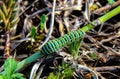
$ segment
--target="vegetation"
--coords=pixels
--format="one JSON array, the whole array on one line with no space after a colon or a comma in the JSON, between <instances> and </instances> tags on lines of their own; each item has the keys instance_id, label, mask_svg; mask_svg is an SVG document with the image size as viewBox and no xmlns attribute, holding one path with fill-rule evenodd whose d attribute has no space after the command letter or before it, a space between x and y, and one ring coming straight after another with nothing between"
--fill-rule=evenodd
<instances>
[{"instance_id":1,"label":"vegetation","mask_svg":"<svg viewBox=\"0 0 120 79\"><path fill-rule=\"evenodd\" d=\"M25 79L23 76L23 74L15 72L15 71L17 67L17 63L14 59L10 58L6 60L4 64L4 72L0 73L0 79Z\"/></svg>"},{"instance_id":2,"label":"vegetation","mask_svg":"<svg viewBox=\"0 0 120 79\"><path fill-rule=\"evenodd\" d=\"M53 73L50 73L47 79L71 79L73 75L73 73L75 69L74 69L68 66L70 65L63 63L62 66L58 67L58 69L55 69Z\"/></svg>"},{"instance_id":3,"label":"vegetation","mask_svg":"<svg viewBox=\"0 0 120 79\"><path fill-rule=\"evenodd\" d=\"M28 0L1 0L0 3L0 63L1 61L0 68L0 79L73 79L71 78L78 79L76 78L85 79L116 79L120 78L120 74L118 73L120 69L120 55L119 51L120 45L119 46L120 40L120 32L119 27L120 29L120 23L119 19L120 15L120 0L75 0L32 0L34 1Z\"/></svg>"}]
</instances>

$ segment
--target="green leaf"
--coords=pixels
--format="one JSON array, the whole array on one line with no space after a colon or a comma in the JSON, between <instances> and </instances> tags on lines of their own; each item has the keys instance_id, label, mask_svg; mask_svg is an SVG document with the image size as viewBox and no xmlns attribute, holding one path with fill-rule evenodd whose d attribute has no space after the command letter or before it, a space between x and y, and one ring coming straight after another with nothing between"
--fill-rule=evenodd
<instances>
[{"instance_id":1,"label":"green leaf","mask_svg":"<svg viewBox=\"0 0 120 79\"><path fill-rule=\"evenodd\" d=\"M17 73L12 75L12 79L26 79L22 76L24 75L20 73Z\"/></svg>"},{"instance_id":2,"label":"green leaf","mask_svg":"<svg viewBox=\"0 0 120 79\"><path fill-rule=\"evenodd\" d=\"M2 26L0 26L0 31L2 28Z\"/></svg>"},{"instance_id":3,"label":"green leaf","mask_svg":"<svg viewBox=\"0 0 120 79\"><path fill-rule=\"evenodd\" d=\"M13 27L18 23L20 19L19 18L15 18L17 19L12 20L11 25L11 27Z\"/></svg>"},{"instance_id":4,"label":"green leaf","mask_svg":"<svg viewBox=\"0 0 120 79\"><path fill-rule=\"evenodd\" d=\"M8 14L6 5L3 3L2 8L1 6L3 13L4 11L5 16L9 15Z\"/></svg>"},{"instance_id":5,"label":"green leaf","mask_svg":"<svg viewBox=\"0 0 120 79\"><path fill-rule=\"evenodd\" d=\"M5 25L6 20L5 15L1 9L0 10L0 19L2 19Z\"/></svg>"},{"instance_id":6,"label":"green leaf","mask_svg":"<svg viewBox=\"0 0 120 79\"><path fill-rule=\"evenodd\" d=\"M4 66L5 74L9 76L14 73L16 68L17 68L17 62L12 58L10 58L6 60L4 64Z\"/></svg>"},{"instance_id":7,"label":"green leaf","mask_svg":"<svg viewBox=\"0 0 120 79\"><path fill-rule=\"evenodd\" d=\"M55 76L53 73L50 73L47 79L53 79Z\"/></svg>"},{"instance_id":8,"label":"green leaf","mask_svg":"<svg viewBox=\"0 0 120 79\"><path fill-rule=\"evenodd\" d=\"M72 75L73 77L73 72L76 70L70 66L72 65L66 63L62 63L62 67L61 65L62 68L60 69L63 69L61 77L64 79L71 79Z\"/></svg>"},{"instance_id":9,"label":"green leaf","mask_svg":"<svg viewBox=\"0 0 120 79\"><path fill-rule=\"evenodd\" d=\"M97 59L98 58L95 53L90 53L90 57L93 59Z\"/></svg>"},{"instance_id":10,"label":"green leaf","mask_svg":"<svg viewBox=\"0 0 120 79\"><path fill-rule=\"evenodd\" d=\"M37 27L33 26L31 32L31 37L34 38L36 33L36 28Z\"/></svg>"},{"instance_id":11,"label":"green leaf","mask_svg":"<svg viewBox=\"0 0 120 79\"><path fill-rule=\"evenodd\" d=\"M4 75L1 74L0 77L0 79L6 79Z\"/></svg>"},{"instance_id":12,"label":"green leaf","mask_svg":"<svg viewBox=\"0 0 120 79\"><path fill-rule=\"evenodd\" d=\"M44 25L46 21L46 15L44 13L41 18L40 25L40 29L43 31L45 27L44 26Z\"/></svg>"},{"instance_id":13,"label":"green leaf","mask_svg":"<svg viewBox=\"0 0 120 79\"><path fill-rule=\"evenodd\" d=\"M9 8L11 8L13 4L14 0L9 0L8 7Z\"/></svg>"},{"instance_id":14,"label":"green leaf","mask_svg":"<svg viewBox=\"0 0 120 79\"><path fill-rule=\"evenodd\" d=\"M69 45L69 50L73 57L74 56L76 58L77 58L79 54L79 50L83 41L83 37L82 39L77 40Z\"/></svg>"},{"instance_id":15,"label":"green leaf","mask_svg":"<svg viewBox=\"0 0 120 79\"><path fill-rule=\"evenodd\" d=\"M50 73L47 79L60 79L60 74L59 71L56 75L52 73Z\"/></svg>"},{"instance_id":16,"label":"green leaf","mask_svg":"<svg viewBox=\"0 0 120 79\"><path fill-rule=\"evenodd\" d=\"M51 72L53 73L50 73L47 79L71 79L72 76L73 78L73 72L76 70L70 66L72 65L66 63L62 63L62 66L57 67L60 69L55 70L55 73Z\"/></svg>"},{"instance_id":17,"label":"green leaf","mask_svg":"<svg viewBox=\"0 0 120 79\"><path fill-rule=\"evenodd\" d=\"M114 0L108 0L109 5L110 4L112 4L116 1Z\"/></svg>"}]
</instances>

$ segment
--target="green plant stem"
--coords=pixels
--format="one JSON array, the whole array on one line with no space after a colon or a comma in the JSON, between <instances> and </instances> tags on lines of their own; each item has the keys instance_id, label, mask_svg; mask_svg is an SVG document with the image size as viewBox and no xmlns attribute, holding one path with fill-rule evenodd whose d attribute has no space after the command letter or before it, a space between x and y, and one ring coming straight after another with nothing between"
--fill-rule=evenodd
<instances>
[{"instance_id":1,"label":"green plant stem","mask_svg":"<svg viewBox=\"0 0 120 79\"><path fill-rule=\"evenodd\" d=\"M25 59L18 63L16 71L17 71L21 69L27 65L28 64L33 62L37 59L42 57L43 55L39 52L41 51L37 51L36 53Z\"/></svg>"},{"instance_id":2,"label":"green plant stem","mask_svg":"<svg viewBox=\"0 0 120 79\"><path fill-rule=\"evenodd\" d=\"M116 15L120 13L120 6L118 6L118 7L114 9L108 13L103 16L98 19L103 23L110 19Z\"/></svg>"},{"instance_id":3,"label":"green plant stem","mask_svg":"<svg viewBox=\"0 0 120 79\"><path fill-rule=\"evenodd\" d=\"M95 20L91 23L96 24L96 21L98 20L100 23L101 24L105 22L110 19L116 15L120 13L120 6L117 7L111 11L97 19L97 20ZM87 32L95 27L95 26L92 25L92 24L88 24L82 28L81 29L82 31Z\"/></svg>"},{"instance_id":4,"label":"green plant stem","mask_svg":"<svg viewBox=\"0 0 120 79\"><path fill-rule=\"evenodd\" d=\"M79 30L85 31L83 32L87 32L95 27L96 26L91 25L93 24L97 25L96 24L98 25L104 23L105 22L110 19L116 15L120 13L120 6L117 7L111 11L101 17L96 20L93 21L92 24L88 24ZM25 59L18 63L18 67L17 67L16 71L18 71L24 67L28 64L32 63L33 62L37 60L35 59L41 58L43 56L40 51L37 51L36 53ZM99 23L97 24L97 21L99 21ZM60 48L59 47L59 49L60 49Z\"/></svg>"}]
</instances>

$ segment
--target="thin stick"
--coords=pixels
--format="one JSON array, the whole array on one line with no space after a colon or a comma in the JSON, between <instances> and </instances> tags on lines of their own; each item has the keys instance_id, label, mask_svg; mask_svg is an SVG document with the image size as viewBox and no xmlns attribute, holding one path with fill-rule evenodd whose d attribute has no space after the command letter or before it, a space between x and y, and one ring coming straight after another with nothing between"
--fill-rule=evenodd
<instances>
[{"instance_id":1,"label":"thin stick","mask_svg":"<svg viewBox=\"0 0 120 79\"><path fill-rule=\"evenodd\" d=\"M93 13L97 13L98 14L104 11L109 10L112 8L116 7L116 6L120 5L120 0L116 1L115 3L111 5L109 4L105 6L94 11Z\"/></svg>"},{"instance_id":2,"label":"thin stick","mask_svg":"<svg viewBox=\"0 0 120 79\"><path fill-rule=\"evenodd\" d=\"M93 79L98 79L98 76L95 71L94 71L88 67L83 65L77 64L74 65L79 69L84 69L89 71L92 72L93 76Z\"/></svg>"},{"instance_id":3,"label":"thin stick","mask_svg":"<svg viewBox=\"0 0 120 79\"><path fill-rule=\"evenodd\" d=\"M48 10L50 8L47 7L42 9L41 9L28 16L28 18L31 18L36 15Z\"/></svg>"},{"instance_id":4,"label":"thin stick","mask_svg":"<svg viewBox=\"0 0 120 79\"><path fill-rule=\"evenodd\" d=\"M25 7L27 8L18 15L20 16L26 11L34 4L39 1L37 0L34 1L34 2L27 7Z\"/></svg>"},{"instance_id":5,"label":"thin stick","mask_svg":"<svg viewBox=\"0 0 120 79\"><path fill-rule=\"evenodd\" d=\"M50 29L48 34L42 45L39 47L38 48L39 51L48 41L51 36L51 35L53 31L54 22L55 10L56 0L54 0L53 4L52 15L50 25Z\"/></svg>"}]
</instances>

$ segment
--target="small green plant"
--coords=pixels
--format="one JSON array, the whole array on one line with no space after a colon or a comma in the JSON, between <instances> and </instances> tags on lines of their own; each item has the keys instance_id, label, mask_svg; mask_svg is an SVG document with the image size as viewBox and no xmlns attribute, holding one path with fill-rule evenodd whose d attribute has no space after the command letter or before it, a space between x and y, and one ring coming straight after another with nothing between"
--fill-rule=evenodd
<instances>
[{"instance_id":1,"label":"small green plant","mask_svg":"<svg viewBox=\"0 0 120 79\"><path fill-rule=\"evenodd\" d=\"M22 76L24 75L20 73L16 73L15 71L17 67L17 62L12 58L10 58L6 60L4 64L4 72L1 72L0 75L0 79L26 79Z\"/></svg>"},{"instance_id":2,"label":"small green plant","mask_svg":"<svg viewBox=\"0 0 120 79\"><path fill-rule=\"evenodd\" d=\"M43 31L45 28L46 16L44 13L41 17L40 26L41 31Z\"/></svg>"},{"instance_id":3,"label":"small green plant","mask_svg":"<svg viewBox=\"0 0 120 79\"><path fill-rule=\"evenodd\" d=\"M73 73L75 69L69 66L71 65L64 63L63 62L62 66L59 66L57 71L55 68L55 72L50 73L50 74L47 79L71 79L73 75Z\"/></svg>"},{"instance_id":4,"label":"small green plant","mask_svg":"<svg viewBox=\"0 0 120 79\"><path fill-rule=\"evenodd\" d=\"M5 43L6 41L5 46L5 56L8 57L10 56L11 52L10 46L11 44L10 45L11 41L10 43L11 39L10 38L15 36L17 29L17 25L20 19L19 17L20 9L20 3L16 0L0 0L0 21L1 19L0 26L0 31L1 29L5 30L5 33L4 33L6 37L5 38Z\"/></svg>"},{"instance_id":5,"label":"small green plant","mask_svg":"<svg viewBox=\"0 0 120 79\"><path fill-rule=\"evenodd\" d=\"M31 38L31 44L32 46L35 38L36 32L36 27L34 25L31 30L31 34L30 32Z\"/></svg>"},{"instance_id":6,"label":"small green plant","mask_svg":"<svg viewBox=\"0 0 120 79\"><path fill-rule=\"evenodd\" d=\"M31 43L33 43L34 39L40 36L36 36L37 32L37 27L33 26L32 27L30 34L31 38ZM43 32L45 28L46 16L44 13L41 17L41 20L39 24L40 26L41 31Z\"/></svg>"},{"instance_id":7,"label":"small green plant","mask_svg":"<svg viewBox=\"0 0 120 79\"><path fill-rule=\"evenodd\" d=\"M33 26L31 32L31 38L33 38L34 40L36 32L36 28L37 27Z\"/></svg>"},{"instance_id":8,"label":"small green plant","mask_svg":"<svg viewBox=\"0 0 120 79\"><path fill-rule=\"evenodd\" d=\"M96 54L95 53L91 53L89 54L90 58L91 58L95 60L99 59L98 58Z\"/></svg>"},{"instance_id":9,"label":"small green plant","mask_svg":"<svg viewBox=\"0 0 120 79\"><path fill-rule=\"evenodd\" d=\"M50 74L47 79L60 79L60 73L57 73L57 75L53 74L55 73L50 73Z\"/></svg>"},{"instance_id":10,"label":"small green plant","mask_svg":"<svg viewBox=\"0 0 120 79\"><path fill-rule=\"evenodd\" d=\"M83 41L83 38L74 42L69 45L69 50L72 56L76 59L77 58L79 54L79 50Z\"/></svg>"}]
</instances>

